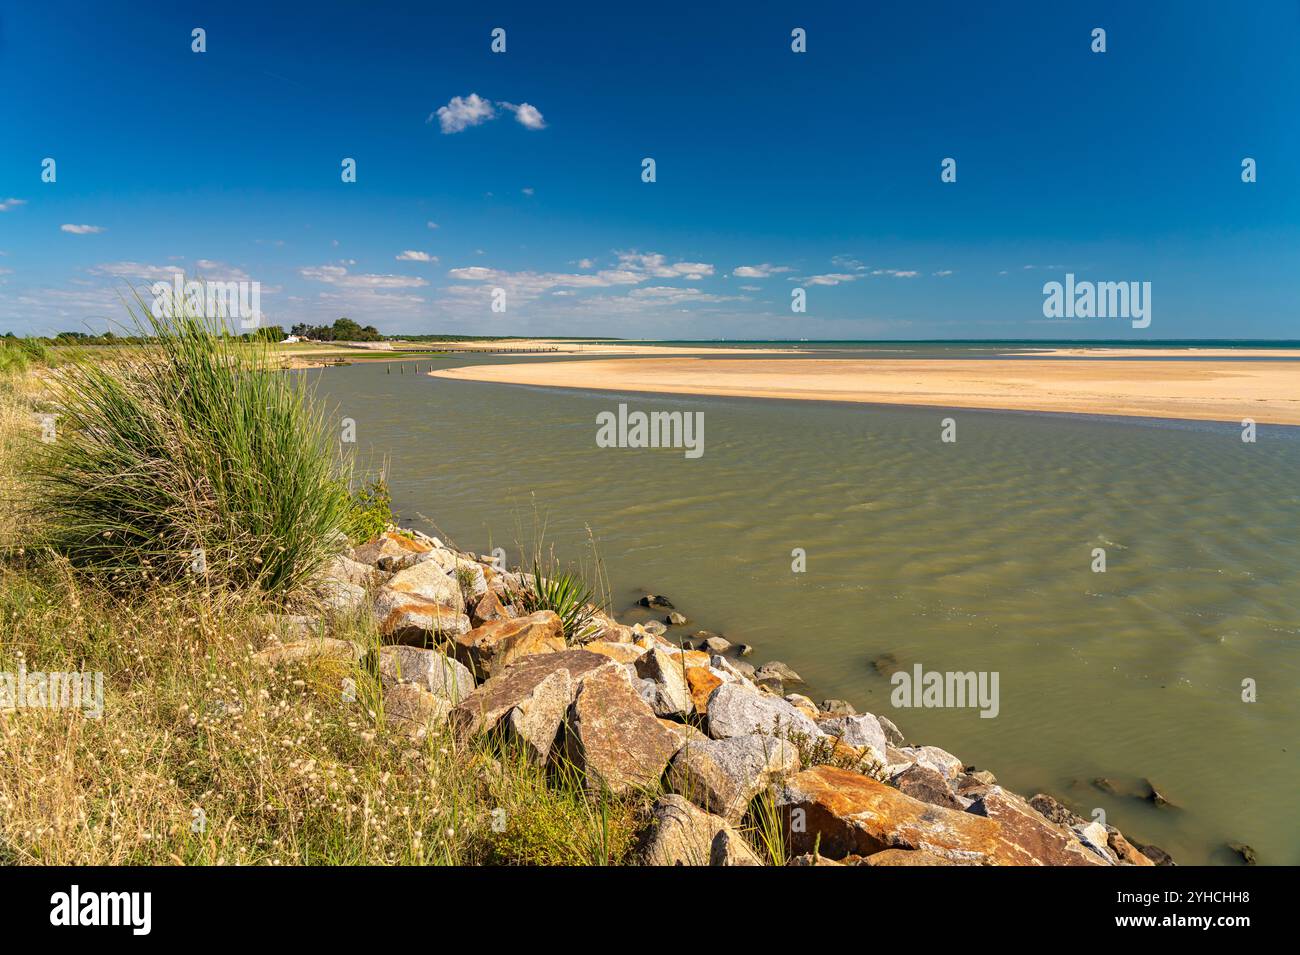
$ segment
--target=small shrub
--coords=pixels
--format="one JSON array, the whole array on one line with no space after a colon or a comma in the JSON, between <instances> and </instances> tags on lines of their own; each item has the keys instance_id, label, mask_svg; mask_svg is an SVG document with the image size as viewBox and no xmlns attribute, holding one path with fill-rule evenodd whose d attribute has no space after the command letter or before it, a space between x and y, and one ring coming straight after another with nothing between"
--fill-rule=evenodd
<instances>
[{"instance_id":1,"label":"small shrub","mask_svg":"<svg viewBox=\"0 0 1300 955\"><path fill-rule=\"evenodd\" d=\"M383 533L388 526L396 524L397 516L393 510L391 493L384 479L380 477L366 483L352 495L350 526L347 533L350 539L359 543L371 540Z\"/></svg>"}]
</instances>

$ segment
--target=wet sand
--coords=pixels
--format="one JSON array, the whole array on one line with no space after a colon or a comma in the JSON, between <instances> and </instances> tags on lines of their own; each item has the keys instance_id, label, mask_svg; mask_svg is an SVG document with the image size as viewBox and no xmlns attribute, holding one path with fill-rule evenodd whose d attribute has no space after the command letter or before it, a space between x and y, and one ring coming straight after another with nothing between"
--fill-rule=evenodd
<instances>
[{"instance_id":1,"label":"wet sand","mask_svg":"<svg viewBox=\"0 0 1300 955\"><path fill-rule=\"evenodd\" d=\"M1248 417L1261 424L1300 425L1300 362L1289 360L1114 361L1022 358L1013 360L947 359L717 359L678 356L488 365L434 370L431 375L454 379L613 391L710 395L1129 416L1239 422ZM1198 353L1171 349L1160 353L1167 356Z\"/></svg>"}]
</instances>

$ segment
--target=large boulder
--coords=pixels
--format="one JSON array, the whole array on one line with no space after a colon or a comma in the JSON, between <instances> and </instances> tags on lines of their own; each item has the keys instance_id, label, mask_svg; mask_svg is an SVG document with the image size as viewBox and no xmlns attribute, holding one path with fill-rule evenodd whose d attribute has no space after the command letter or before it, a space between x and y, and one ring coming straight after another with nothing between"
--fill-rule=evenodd
<instances>
[{"instance_id":1,"label":"large boulder","mask_svg":"<svg viewBox=\"0 0 1300 955\"><path fill-rule=\"evenodd\" d=\"M754 797L776 780L799 771L800 759L797 748L787 741L759 734L719 740L689 741L673 759L669 774L669 784L672 790L732 824L740 822Z\"/></svg>"},{"instance_id":2,"label":"large boulder","mask_svg":"<svg viewBox=\"0 0 1300 955\"><path fill-rule=\"evenodd\" d=\"M685 670L686 680L695 712L700 716L706 716L708 711L708 700L714 690L724 682L722 676L710 667L698 666L692 666Z\"/></svg>"},{"instance_id":3,"label":"large boulder","mask_svg":"<svg viewBox=\"0 0 1300 955\"><path fill-rule=\"evenodd\" d=\"M446 699L415 683L399 683L390 687L384 694L384 717L389 727L415 740L420 740L445 724L452 704Z\"/></svg>"},{"instance_id":4,"label":"large boulder","mask_svg":"<svg viewBox=\"0 0 1300 955\"><path fill-rule=\"evenodd\" d=\"M763 694L743 683L723 683L712 692L707 703L709 735L716 740L755 734L783 736L799 735L811 739L822 735L816 724L804 714L781 698Z\"/></svg>"},{"instance_id":5,"label":"large boulder","mask_svg":"<svg viewBox=\"0 0 1300 955\"><path fill-rule=\"evenodd\" d=\"M505 720L508 735L520 743L531 760L540 766L547 762L575 693L575 681L567 669L560 666L539 682L528 697L509 711Z\"/></svg>"},{"instance_id":6,"label":"large boulder","mask_svg":"<svg viewBox=\"0 0 1300 955\"><path fill-rule=\"evenodd\" d=\"M430 544L390 530L354 549L353 558L358 562L371 565L390 572L405 568L427 557L432 548Z\"/></svg>"},{"instance_id":7,"label":"large boulder","mask_svg":"<svg viewBox=\"0 0 1300 955\"><path fill-rule=\"evenodd\" d=\"M384 585L387 590L418 596L454 608L460 613L465 612L465 604L462 590L458 582L451 576L435 561L426 560L393 575Z\"/></svg>"},{"instance_id":8,"label":"large boulder","mask_svg":"<svg viewBox=\"0 0 1300 955\"><path fill-rule=\"evenodd\" d=\"M870 867L906 867L929 866L951 866L959 864L948 859L923 850L888 849L873 854L865 859L863 864Z\"/></svg>"},{"instance_id":9,"label":"large boulder","mask_svg":"<svg viewBox=\"0 0 1300 955\"><path fill-rule=\"evenodd\" d=\"M490 678L514 661L531 655L564 651L565 645L561 618L551 610L542 610L527 616L490 622L454 638L454 648L457 657L483 678Z\"/></svg>"},{"instance_id":10,"label":"large boulder","mask_svg":"<svg viewBox=\"0 0 1300 955\"><path fill-rule=\"evenodd\" d=\"M935 746L926 745L917 747L903 747L898 751L906 756L907 760L937 771L947 779L952 780L957 778L964 770L964 766L961 760L952 754Z\"/></svg>"},{"instance_id":11,"label":"large boulder","mask_svg":"<svg viewBox=\"0 0 1300 955\"><path fill-rule=\"evenodd\" d=\"M367 596L366 588L346 581L330 579L319 581L315 587L315 592L322 607L337 613L349 613L359 608L366 602Z\"/></svg>"},{"instance_id":12,"label":"large boulder","mask_svg":"<svg viewBox=\"0 0 1300 955\"><path fill-rule=\"evenodd\" d=\"M762 863L722 818L703 811L679 795L667 793L658 799L652 810L650 823L642 834L634 857L643 865L660 866L754 865Z\"/></svg>"},{"instance_id":13,"label":"large boulder","mask_svg":"<svg viewBox=\"0 0 1300 955\"><path fill-rule=\"evenodd\" d=\"M475 688L475 680L467 668L457 661L431 650L402 645L382 646L378 652L378 671L382 685L386 688L402 683L417 684L454 704L466 698Z\"/></svg>"},{"instance_id":14,"label":"large boulder","mask_svg":"<svg viewBox=\"0 0 1300 955\"><path fill-rule=\"evenodd\" d=\"M994 786L971 805L968 814L986 818L999 823L998 841L1000 845L996 864L1011 865L1107 865L1099 855L1084 847L1072 832L1051 822L1021 797L998 786ZM1101 842L1105 843L1105 830L1099 826Z\"/></svg>"},{"instance_id":15,"label":"large boulder","mask_svg":"<svg viewBox=\"0 0 1300 955\"><path fill-rule=\"evenodd\" d=\"M578 687L568 714L566 744L568 757L584 774L588 790L620 794L657 785L668 763L681 744L678 736L662 726L636 689L628 672L623 666L615 665L587 675Z\"/></svg>"},{"instance_id":16,"label":"large boulder","mask_svg":"<svg viewBox=\"0 0 1300 955\"><path fill-rule=\"evenodd\" d=\"M605 657L582 650L569 650L561 652L525 657L512 664L478 687L452 710L450 721L462 740L499 729L514 708L528 710L535 706L546 706L554 694L556 683L545 684L559 670L567 674L570 691L586 676L602 668L614 668L620 666ZM571 696L564 700L565 711L573 700Z\"/></svg>"},{"instance_id":17,"label":"large boulder","mask_svg":"<svg viewBox=\"0 0 1300 955\"><path fill-rule=\"evenodd\" d=\"M375 588L386 579L387 575L370 565L352 559L341 554L328 559L317 576L320 581L341 581L364 588Z\"/></svg>"},{"instance_id":18,"label":"large boulder","mask_svg":"<svg viewBox=\"0 0 1300 955\"><path fill-rule=\"evenodd\" d=\"M834 859L850 855L869 856L886 849L920 849L957 863L986 865L1043 864L1003 840L1001 824L979 815L946 809L916 800L889 786L850 771L822 765L801 772L777 788L777 803L794 852L809 852L819 843L819 852Z\"/></svg>"},{"instance_id":19,"label":"large boulder","mask_svg":"<svg viewBox=\"0 0 1300 955\"><path fill-rule=\"evenodd\" d=\"M639 678L653 680L654 688L652 707L656 715L664 717L679 717L684 718L693 712L694 706L682 663L670 656L665 650L655 646L643 653L634 663Z\"/></svg>"},{"instance_id":20,"label":"large boulder","mask_svg":"<svg viewBox=\"0 0 1300 955\"><path fill-rule=\"evenodd\" d=\"M840 738L849 745L859 748L869 748L877 761L885 764L888 745L887 735L876 716L869 714L842 716L819 720L816 725L828 735Z\"/></svg>"},{"instance_id":21,"label":"large boulder","mask_svg":"<svg viewBox=\"0 0 1300 955\"><path fill-rule=\"evenodd\" d=\"M386 641L417 644L434 643L468 633L470 629L470 619L455 606L440 603L417 595L381 588L375 599L374 609L381 635Z\"/></svg>"},{"instance_id":22,"label":"large boulder","mask_svg":"<svg viewBox=\"0 0 1300 955\"><path fill-rule=\"evenodd\" d=\"M941 774L934 770L919 764L914 764L889 781L902 792L920 801L958 811L963 811L967 808L969 800L964 801L954 794L947 781Z\"/></svg>"}]
</instances>

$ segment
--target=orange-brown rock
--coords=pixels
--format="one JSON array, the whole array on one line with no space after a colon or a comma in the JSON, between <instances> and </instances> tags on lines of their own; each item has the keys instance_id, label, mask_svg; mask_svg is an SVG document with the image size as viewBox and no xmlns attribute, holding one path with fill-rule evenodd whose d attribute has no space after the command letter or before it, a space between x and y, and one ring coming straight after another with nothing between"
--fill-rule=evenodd
<instances>
[{"instance_id":1,"label":"orange-brown rock","mask_svg":"<svg viewBox=\"0 0 1300 955\"><path fill-rule=\"evenodd\" d=\"M646 651L629 643L615 642L603 640L595 640L584 644L582 648L591 652L600 654L621 663L633 663L643 655Z\"/></svg>"},{"instance_id":2,"label":"orange-brown rock","mask_svg":"<svg viewBox=\"0 0 1300 955\"><path fill-rule=\"evenodd\" d=\"M867 866L876 867L953 866L959 864L951 860L923 850L887 849L869 856L861 863Z\"/></svg>"},{"instance_id":3,"label":"orange-brown rock","mask_svg":"<svg viewBox=\"0 0 1300 955\"><path fill-rule=\"evenodd\" d=\"M512 664L473 691L451 711L450 720L459 738L464 739L499 728L506 717L515 709L530 712L552 697L557 685L552 678L559 671L566 671L567 681L559 681L565 688L564 710L572 700L572 691L585 676L603 667L611 668L618 666L607 658L584 650L567 651L525 657Z\"/></svg>"},{"instance_id":4,"label":"orange-brown rock","mask_svg":"<svg viewBox=\"0 0 1300 955\"><path fill-rule=\"evenodd\" d=\"M1026 802L1022 813L1006 800L992 799L988 811L997 817L956 811L918 801L889 786L852 772L824 765L811 768L789 779L778 793L778 803L788 827L794 852L810 851L819 835L821 853L836 858L850 854L871 855L890 848L923 850L954 862L987 865L1091 865L1103 863L1068 834L1046 822Z\"/></svg>"},{"instance_id":5,"label":"orange-brown rock","mask_svg":"<svg viewBox=\"0 0 1300 955\"><path fill-rule=\"evenodd\" d=\"M685 671L685 678L697 714L706 716L708 698L714 689L721 685L722 680L706 667L690 666Z\"/></svg>"},{"instance_id":6,"label":"orange-brown rock","mask_svg":"<svg viewBox=\"0 0 1300 955\"><path fill-rule=\"evenodd\" d=\"M553 611L542 610L525 617L490 622L454 638L455 656L481 679L490 678L518 659L537 654L563 651L565 647L561 619Z\"/></svg>"},{"instance_id":7,"label":"orange-brown rock","mask_svg":"<svg viewBox=\"0 0 1300 955\"><path fill-rule=\"evenodd\" d=\"M657 785L669 761L682 745L680 737L662 725L634 686L626 667L614 664L585 676L578 688L568 715L566 741L568 758L583 772L588 790L621 794Z\"/></svg>"},{"instance_id":8,"label":"orange-brown rock","mask_svg":"<svg viewBox=\"0 0 1300 955\"><path fill-rule=\"evenodd\" d=\"M414 594L408 594L383 588L375 600L375 611L382 637L388 642L419 644L432 643L470 632L470 619L457 608Z\"/></svg>"}]
</instances>

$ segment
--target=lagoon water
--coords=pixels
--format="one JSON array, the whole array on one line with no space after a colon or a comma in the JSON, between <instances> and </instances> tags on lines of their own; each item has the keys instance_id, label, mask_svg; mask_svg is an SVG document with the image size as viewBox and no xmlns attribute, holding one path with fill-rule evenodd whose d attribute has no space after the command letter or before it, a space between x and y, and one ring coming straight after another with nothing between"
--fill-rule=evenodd
<instances>
[{"instance_id":1,"label":"lagoon water","mask_svg":"<svg viewBox=\"0 0 1300 955\"><path fill-rule=\"evenodd\" d=\"M482 553L501 545L516 564L540 514L560 557L591 562L590 530L610 580L614 613L632 622L634 601L647 590L666 594L691 620L682 636L702 627L755 646L754 660L783 659L805 678L815 701L836 696L895 720L910 741L940 745L1022 793L1051 792L1088 817L1099 808L1132 839L1159 844L1183 864L1236 862L1225 842L1249 843L1263 864L1300 864L1300 428L1260 427L1256 444L1244 443L1236 425L725 398L668 397L554 390L430 378L424 362L358 364L310 372L323 398L356 423L358 464L387 470L402 520ZM983 720L976 709L895 709L890 702L889 665L999 673L999 714ZM705 453L692 461L681 450L597 448L596 417L621 403L631 410L704 412ZM1159 808L1137 796L1145 777L1177 806ZM462 355L437 365L534 360ZM939 440L944 417L956 419L957 442ZM806 573L791 572L794 548L807 551ZM1258 703L1241 701L1246 679L1257 683ZM1095 547L1105 549L1106 573L1093 573ZM1115 780L1115 793L1093 784L1097 776Z\"/></svg>"}]
</instances>

